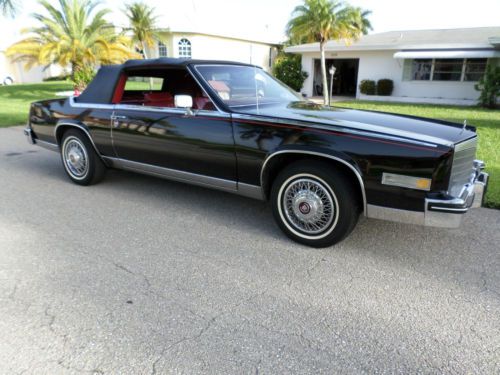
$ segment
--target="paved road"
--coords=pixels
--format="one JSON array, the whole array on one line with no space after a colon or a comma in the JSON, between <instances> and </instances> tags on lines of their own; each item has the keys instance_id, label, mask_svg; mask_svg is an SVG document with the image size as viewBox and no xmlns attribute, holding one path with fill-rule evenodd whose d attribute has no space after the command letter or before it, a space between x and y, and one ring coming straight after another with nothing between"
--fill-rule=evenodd
<instances>
[{"instance_id":1,"label":"paved road","mask_svg":"<svg viewBox=\"0 0 500 375\"><path fill-rule=\"evenodd\" d=\"M500 211L480 209L468 214L461 230L440 230L362 219L353 234L338 246L319 250L298 245L283 237L273 222L269 208L263 203L227 194L112 170L102 184L83 188L68 182L57 154L27 144L19 127L0 130L0 373L70 374L74 373L119 374L207 373L212 374L426 373L491 374L500 372Z\"/></svg>"}]
</instances>

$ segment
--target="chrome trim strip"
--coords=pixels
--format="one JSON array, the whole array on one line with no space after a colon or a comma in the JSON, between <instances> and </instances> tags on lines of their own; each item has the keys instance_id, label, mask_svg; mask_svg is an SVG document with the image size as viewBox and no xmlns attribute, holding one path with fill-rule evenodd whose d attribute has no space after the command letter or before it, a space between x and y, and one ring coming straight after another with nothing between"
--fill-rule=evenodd
<instances>
[{"instance_id":1,"label":"chrome trim strip","mask_svg":"<svg viewBox=\"0 0 500 375\"><path fill-rule=\"evenodd\" d=\"M286 153L305 154L313 155L317 156L324 157L337 161L343 164L352 170L357 178L361 188L363 203L363 211L366 216L367 212L367 205L366 194L363 180L361 175L356 169L356 168L346 161L340 158L327 154L317 152L300 150L282 150L273 153L268 156L263 163L261 168L260 179L261 187L265 186L264 185L264 172L267 165L270 160L274 157L278 155Z\"/></svg>"},{"instance_id":2,"label":"chrome trim strip","mask_svg":"<svg viewBox=\"0 0 500 375\"><path fill-rule=\"evenodd\" d=\"M425 216L424 212L414 211L405 210L375 205L367 204L367 212L366 216L369 218L378 219L403 223L408 224L421 225L425 225Z\"/></svg>"},{"instance_id":3,"label":"chrome trim strip","mask_svg":"<svg viewBox=\"0 0 500 375\"><path fill-rule=\"evenodd\" d=\"M77 108L105 109L113 111L119 110L140 111L146 111L163 113L170 114L186 115L186 110L183 108L159 107L146 106L126 104L106 104L84 103L76 103L73 96L69 98L69 106ZM227 113L219 110L215 111L203 110L194 110L194 114L197 115L207 116L216 114L217 115L226 115L222 117L229 117L231 116Z\"/></svg>"},{"instance_id":4,"label":"chrome trim strip","mask_svg":"<svg viewBox=\"0 0 500 375\"><path fill-rule=\"evenodd\" d=\"M80 108L85 108L104 109L108 109L113 110L114 106L114 104L108 104L88 103L81 103L75 102L75 96L72 96L68 97L68 102L71 107Z\"/></svg>"},{"instance_id":5,"label":"chrome trim strip","mask_svg":"<svg viewBox=\"0 0 500 375\"><path fill-rule=\"evenodd\" d=\"M378 219L388 221L397 222L405 224L419 225L432 227L451 228L458 228L463 218L463 214L429 211L425 212L405 210L368 204L368 218Z\"/></svg>"},{"instance_id":6,"label":"chrome trim strip","mask_svg":"<svg viewBox=\"0 0 500 375\"><path fill-rule=\"evenodd\" d=\"M470 139L464 141L455 145L454 147L455 151L460 151L471 148L477 147L478 138L477 135L476 136Z\"/></svg>"},{"instance_id":7,"label":"chrome trim strip","mask_svg":"<svg viewBox=\"0 0 500 375\"><path fill-rule=\"evenodd\" d=\"M265 200L260 186L252 185L224 179L207 176L183 171L166 168L119 158L104 156L103 158L108 164L115 168L139 173L190 184L219 190L258 200Z\"/></svg>"},{"instance_id":8,"label":"chrome trim strip","mask_svg":"<svg viewBox=\"0 0 500 375\"><path fill-rule=\"evenodd\" d=\"M183 171L166 168L119 158L107 157L103 158L116 168L140 173L182 182L186 182L191 184L208 187L231 192L237 192L237 182L229 180L191 173Z\"/></svg>"},{"instance_id":9,"label":"chrome trim strip","mask_svg":"<svg viewBox=\"0 0 500 375\"><path fill-rule=\"evenodd\" d=\"M395 131L391 129L391 133L399 133L395 135L379 134L387 131L387 129L379 126L368 125L364 123L350 122L343 122L343 124L331 124L334 128L322 125L322 123L317 121L307 122L296 120L277 118L254 116L235 113L232 115L234 120L238 119L267 122L304 127L308 127L327 131L338 132L370 137L385 140L389 140L434 148L438 145L442 145L450 147L454 145L452 142L445 141L438 138L427 136L423 136L416 133L401 131ZM403 136L415 138L420 137L422 140L403 138ZM396 136L401 134L401 137ZM351 124L354 126L347 126ZM378 131L380 133L373 133Z\"/></svg>"},{"instance_id":10,"label":"chrome trim strip","mask_svg":"<svg viewBox=\"0 0 500 375\"><path fill-rule=\"evenodd\" d=\"M238 195L239 195L259 200L265 200L264 194L261 186L247 184L239 182L237 184L238 191Z\"/></svg>"},{"instance_id":11,"label":"chrome trim strip","mask_svg":"<svg viewBox=\"0 0 500 375\"><path fill-rule=\"evenodd\" d=\"M37 139L34 144L38 145L39 146L48 150L58 152L59 150L59 146L56 144L55 144Z\"/></svg>"},{"instance_id":12,"label":"chrome trim strip","mask_svg":"<svg viewBox=\"0 0 500 375\"><path fill-rule=\"evenodd\" d=\"M468 208L449 208L445 207L433 206L429 206L430 211L431 210L435 210L448 212L449 211L451 212L464 213L468 211Z\"/></svg>"}]
</instances>

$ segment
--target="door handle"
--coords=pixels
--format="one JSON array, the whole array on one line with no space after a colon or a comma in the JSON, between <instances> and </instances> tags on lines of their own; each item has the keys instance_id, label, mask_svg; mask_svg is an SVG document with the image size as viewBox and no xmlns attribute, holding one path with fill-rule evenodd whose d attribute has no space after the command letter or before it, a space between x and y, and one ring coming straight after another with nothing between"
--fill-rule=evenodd
<instances>
[{"instance_id":1,"label":"door handle","mask_svg":"<svg viewBox=\"0 0 500 375\"><path fill-rule=\"evenodd\" d=\"M114 128L118 128L120 125L120 121L123 120L127 119L127 117L125 116L112 115L111 117L112 123Z\"/></svg>"}]
</instances>

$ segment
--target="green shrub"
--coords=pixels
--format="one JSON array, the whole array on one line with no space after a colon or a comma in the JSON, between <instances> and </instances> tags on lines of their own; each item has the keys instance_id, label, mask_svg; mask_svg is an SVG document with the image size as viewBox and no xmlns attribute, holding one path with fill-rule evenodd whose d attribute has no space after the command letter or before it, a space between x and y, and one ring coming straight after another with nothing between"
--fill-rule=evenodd
<instances>
[{"instance_id":1,"label":"green shrub","mask_svg":"<svg viewBox=\"0 0 500 375\"><path fill-rule=\"evenodd\" d=\"M301 59L301 55L295 55L291 54L281 53L276 59L274 63L273 69L273 73L275 77L287 85L294 90L298 92L302 89L304 82L308 75L306 72L302 71Z\"/></svg>"},{"instance_id":2,"label":"green shrub","mask_svg":"<svg viewBox=\"0 0 500 375\"><path fill-rule=\"evenodd\" d=\"M70 79L70 75L68 74L63 74L61 75L52 77L44 78L43 81L46 82L61 81L65 81Z\"/></svg>"},{"instance_id":3,"label":"green shrub","mask_svg":"<svg viewBox=\"0 0 500 375\"><path fill-rule=\"evenodd\" d=\"M475 89L481 92L479 99L479 105L488 108L495 108L497 105L497 99L500 95L500 66L494 66L490 63L487 67L485 74L475 86Z\"/></svg>"},{"instance_id":4,"label":"green shrub","mask_svg":"<svg viewBox=\"0 0 500 375\"><path fill-rule=\"evenodd\" d=\"M377 87L376 89L377 95L386 96L390 96L392 93L394 86L393 81L389 79L379 79L377 83Z\"/></svg>"},{"instance_id":5,"label":"green shrub","mask_svg":"<svg viewBox=\"0 0 500 375\"><path fill-rule=\"evenodd\" d=\"M93 66L89 65L85 65L87 66L79 67L75 69L74 76L72 81L75 89L81 92L85 89L87 85L91 82L94 77L96 73Z\"/></svg>"},{"instance_id":6,"label":"green shrub","mask_svg":"<svg viewBox=\"0 0 500 375\"><path fill-rule=\"evenodd\" d=\"M376 91L376 86L375 81L371 80L362 80L359 85L360 91L362 94L369 95L375 95Z\"/></svg>"}]
</instances>

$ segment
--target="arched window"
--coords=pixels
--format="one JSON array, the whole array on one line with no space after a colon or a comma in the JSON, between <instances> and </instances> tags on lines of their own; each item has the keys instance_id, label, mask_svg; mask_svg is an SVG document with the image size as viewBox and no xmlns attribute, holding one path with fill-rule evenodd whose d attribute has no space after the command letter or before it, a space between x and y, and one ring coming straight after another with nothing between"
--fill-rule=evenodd
<instances>
[{"instance_id":1,"label":"arched window","mask_svg":"<svg viewBox=\"0 0 500 375\"><path fill-rule=\"evenodd\" d=\"M180 40L178 44L179 52L179 57L184 58L191 58L191 43L188 39L184 38Z\"/></svg>"},{"instance_id":2,"label":"arched window","mask_svg":"<svg viewBox=\"0 0 500 375\"><path fill-rule=\"evenodd\" d=\"M168 57L168 50L166 45L160 41L158 43L158 56L161 57Z\"/></svg>"}]
</instances>

